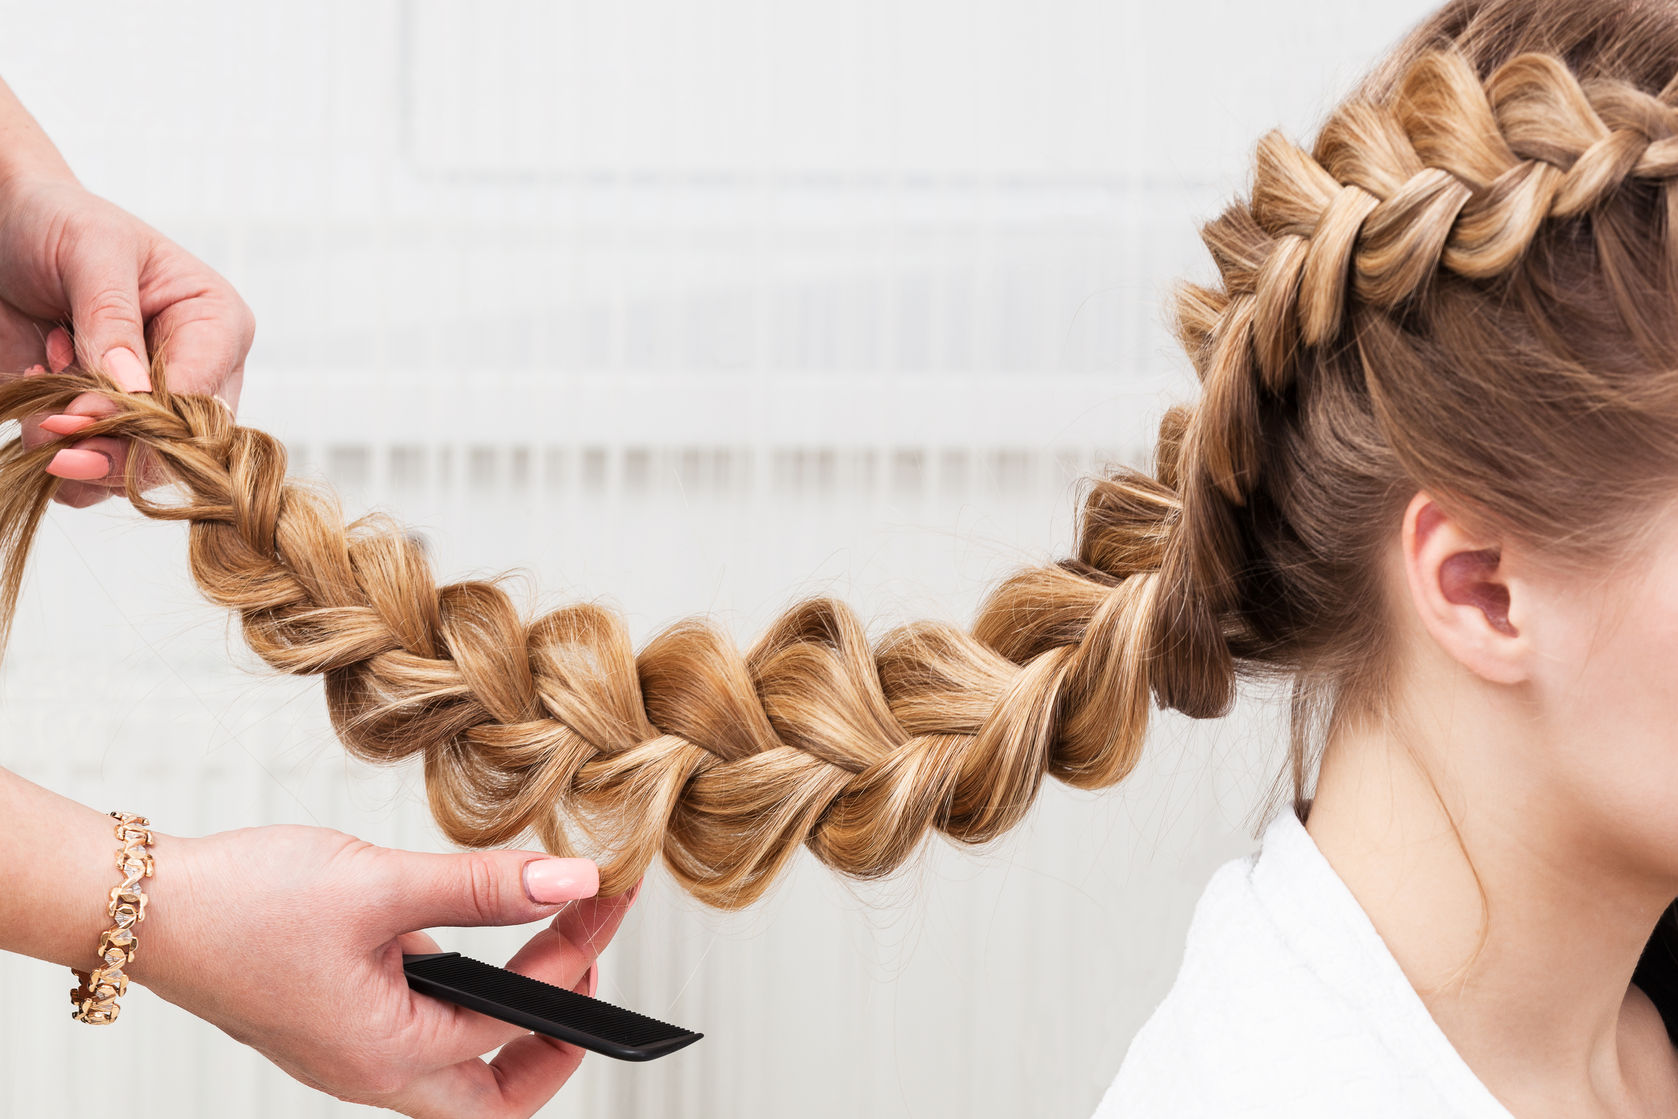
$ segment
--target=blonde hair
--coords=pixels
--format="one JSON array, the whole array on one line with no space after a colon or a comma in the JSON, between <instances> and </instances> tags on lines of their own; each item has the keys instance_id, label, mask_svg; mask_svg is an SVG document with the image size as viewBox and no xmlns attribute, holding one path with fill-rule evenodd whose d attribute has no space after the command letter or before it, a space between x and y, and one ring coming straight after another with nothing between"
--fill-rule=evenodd
<instances>
[{"instance_id":1,"label":"blonde hair","mask_svg":"<svg viewBox=\"0 0 1678 1119\"><path fill-rule=\"evenodd\" d=\"M823 597L795 605L745 653L705 620L680 621L635 651L619 616L587 603L526 619L494 582L436 583L420 545L386 518L345 523L332 497L287 478L280 442L233 420L213 399L170 393L160 366L150 395L126 395L96 370L34 376L0 386L0 421L60 410L82 391L100 391L119 411L85 431L133 441L128 497L146 517L189 522L189 568L206 597L237 612L249 646L278 671L323 675L332 724L351 753L374 762L421 757L432 815L453 842L490 847L532 832L549 851L600 856L603 893L627 889L657 856L696 898L723 908L750 905L802 845L844 874L875 878L899 868L932 830L967 844L992 840L1025 816L1045 775L1085 789L1114 785L1136 765L1153 700L1201 718L1225 712L1241 675L1292 680L1296 719L1288 773L1302 815L1312 727L1380 707L1390 651L1376 557L1408 495L1424 487L1463 512L1564 555L1599 549L1678 473L1675 294L1678 290L1678 16L1631 3L1453 3L1417 30L1329 119L1309 152L1273 133L1260 141L1252 192L1203 228L1220 281L1180 289L1176 328L1202 382L1200 399L1164 415L1152 471L1124 468L1088 482L1073 557L1011 576L988 595L970 629L928 620L898 627L873 644L845 605ZM15 440L0 451L0 640L12 613L29 544L57 481L41 471L54 448L27 451ZM174 482L175 501L147 499L138 482L143 458Z\"/></svg>"}]
</instances>

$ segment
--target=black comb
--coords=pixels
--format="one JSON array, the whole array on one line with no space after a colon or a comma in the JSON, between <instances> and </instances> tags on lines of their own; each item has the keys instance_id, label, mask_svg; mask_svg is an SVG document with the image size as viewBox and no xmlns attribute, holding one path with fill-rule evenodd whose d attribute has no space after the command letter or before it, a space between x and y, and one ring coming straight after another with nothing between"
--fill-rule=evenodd
<instances>
[{"instance_id":1,"label":"black comb","mask_svg":"<svg viewBox=\"0 0 1678 1119\"><path fill-rule=\"evenodd\" d=\"M620 1060L645 1061L678 1051L704 1035L453 952L429 954L403 954L403 965L410 986L417 991Z\"/></svg>"}]
</instances>

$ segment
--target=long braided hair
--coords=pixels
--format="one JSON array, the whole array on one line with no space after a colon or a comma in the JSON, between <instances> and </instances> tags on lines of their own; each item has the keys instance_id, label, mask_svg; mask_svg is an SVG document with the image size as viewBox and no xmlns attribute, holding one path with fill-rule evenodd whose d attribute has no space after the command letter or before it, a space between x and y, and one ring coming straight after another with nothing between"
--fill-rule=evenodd
<instances>
[{"instance_id":1,"label":"long braided hair","mask_svg":"<svg viewBox=\"0 0 1678 1119\"><path fill-rule=\"evenodd\" d=\"M453 842L489 847L532 832L549 851L601 858L603 893L625 890L657 856L684 888L709 905L741 908L759 897L801 845L843 874L874 878L900 867L930 833L982 844L1019 822L1046 775L1085 789L1114 785L1136 765L1153 701L1200 718L1224 713L1242 676L1291 679L1296 714L1288 769L1296 811L1304 805L1313 741L1343 719L1379 716L1393 661L1381 566L1407 496L1425 488L1462 515L1581 562L1631 542L1642 510L1678 481L1678 12L1661 4L1490 0L1452 3L1420 27L1327 119L1309 152L1273 132L1259 142L1251 192L1202 228L1219 280L1178 290L1175 327L1201 381L1200 398L1163 416L1152 472L1128 467L1089 481L1072 557L1013 575L988 595L970 628L920 620L872 642L844 603L821 597L793 606L746 652L701 619L673 624L636 652L618 615L586 603L525 619L493 581L437 584L419 545L384 517L346 523L330 495L286 478L283 446L207 398L169 393L160 367L151 394L126 395L95 369L27 377L0 386L0 422L63 409L79 392L100 391L120 410L85 431L133 440L127 496L146 517L188 522L190 571L208 599L238 612L248 645L278 671L322 675L334 728L353 755L380 763L421 756L432 815ZM0 450L0 628L10 621L29 544L58 481L41 471L53 448L26 451L16 439ZM175 483L164 499L141 492L145 460Z\"/></svg>"}]
</instances>

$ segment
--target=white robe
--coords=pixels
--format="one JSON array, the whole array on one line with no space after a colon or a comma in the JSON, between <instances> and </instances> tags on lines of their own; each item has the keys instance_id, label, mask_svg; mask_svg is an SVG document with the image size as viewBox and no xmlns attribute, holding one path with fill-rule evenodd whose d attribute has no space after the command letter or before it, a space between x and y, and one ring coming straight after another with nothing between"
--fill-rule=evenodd
<instances>
[{"instance_id":1,"label":"white robe","mask_svg":"<svg viewBox=\"0 0 1678 1119\"><path fill-rule=\"evenodd\" d=\"M1461 1117L1465 1119L1514 1119L1456 1053L1358 903L1289 807L1264 832L1260 851L1223 864L1211 878L1193 913L1181 967L1173 986L1134 1039L1093 1119L1264 1117L1268 1119Z\"/></svg>"}]
</instances>

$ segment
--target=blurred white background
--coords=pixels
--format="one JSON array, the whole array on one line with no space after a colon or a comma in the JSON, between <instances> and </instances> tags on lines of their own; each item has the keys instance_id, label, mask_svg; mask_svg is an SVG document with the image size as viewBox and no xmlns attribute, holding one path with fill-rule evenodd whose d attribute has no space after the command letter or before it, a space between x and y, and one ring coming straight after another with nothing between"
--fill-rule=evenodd
<instances>
[{"instance_id":1,"label":"blurred white background","mask_svg":"<svg viewBox=\"0 0 1678 1119\"><path fill-rule=\"evenodd\" d=\"M1369 62L1426 11L1420 4L910 0L578 3L573 0L291 0L285 3L2 2L0 70L92 189L138 214L230 277L258 315L242 417L284 439L299 470L331 478L352 513L381 506L424 532L446 579L523 568L541 605L594 596L622 606L639 641L685 613L712 612L746 642L800 594L838 593L883 627L916 615L968 620L985 588L1016 566L1066 554L1079 475L1114 459L1146 461L1160 411L1194 384L1163 326L1170 281L1212 272L1195 229L1245 184L1252 145L1272 125L1302 139ZM1029 823L981 852L937 843L897 881L861 888L803 858L771 898L743 915L704 911L656 871L603 965L601 997L706 1032L702 1043L647 1066L592 1057L543 1115L590 1117L1086 1116L1175 973L1192 905L1216 864L1255 847L1256 811L1284 752L1275 708L1251 700L1221 724L1158 718L1144 764L1122 789L1091 796L1048 784ZM275 822L321 823L385 844L440 849L415 766L379 771L348 761L327 728L318 683L271 677L187 581L183 533L111 502L87 513L55 509L44 528L0 688L0 764L99 808L142 811L171 834ZM0 956L0 1113L79 1116L90 1069L128 1087L134 1117L369 1115L306 1089L220 1032L136 987L115 1030L89 1030L68 1018L68 973L31 959ZM443 947L505 960L533 929L441 931Z\"/></svg>"}]
</instances>

